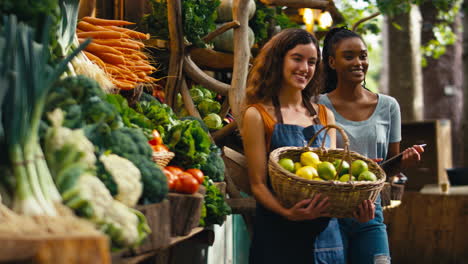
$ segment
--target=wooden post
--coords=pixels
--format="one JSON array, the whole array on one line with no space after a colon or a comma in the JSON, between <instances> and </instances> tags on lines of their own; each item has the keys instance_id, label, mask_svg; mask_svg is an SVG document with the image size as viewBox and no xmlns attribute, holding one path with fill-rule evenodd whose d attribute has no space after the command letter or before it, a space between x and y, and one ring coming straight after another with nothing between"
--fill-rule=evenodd
<instances>
[{"instance_id":1,"label":"wooden post","mask_svg":"<svg viewBox=\"0 0 468 264\"><path fill-rule=\"evenodd\" d=\"M234 29L234 60L233 73L231 85L232 86L229 92L229 101L233 115L240 127L242 122L241 118L241 105L244 100L250 55L250 47L248 41L248 12L249 0L235 0L233 7L233 19L240 22L240 26Z\"/></svg>"},{"instance_id":2,"label":"wooden post","mask_svg":"<svg viewBox=\"0 0 468 264\"><path fill-rule=\"evenodd\" d=\"M180 0L173 0L167 1L168 21L169 32L170 38L170 59L168 73L168 77L165 89L166 103L171 107L175 107L177 94L180 89L181 84L182 80L183 58L184 52L183 33L182 18L182 6Z\"/></svg>"}]
</instances>

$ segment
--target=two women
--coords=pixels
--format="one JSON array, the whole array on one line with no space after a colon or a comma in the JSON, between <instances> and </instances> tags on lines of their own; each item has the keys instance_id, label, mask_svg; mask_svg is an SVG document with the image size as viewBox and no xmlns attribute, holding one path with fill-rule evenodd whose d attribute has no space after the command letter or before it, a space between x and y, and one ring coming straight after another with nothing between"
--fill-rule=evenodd
<instances>
[{"instance_id":1,"label":"two women","mask_svg":"<svg viewBox=\"0 0 468 264\"><path fill-rule=\"evenodd\" d=\"M242 129L244 148L252 191L257 201L257 208L249 263L346 263L342 246L351 238L356 239L350 244L358 249L348 249L350 263L372 263L380 259L389 260L387 239L379 205L364 200L355 219L346 219L340 222L345 236L342 240L338 221L327 217L328 198L317 195L310 199L301 201L291 208L284 208L275 197L271 190L267 173L267 161L269 152L282 146L304 146L322 126L335 123L335 116L324 104L334 111L340 118L338 124L342 126L347 124L343 120L347 119L352 123L366 121L370 125L364 129L368 134L380 136L352 143L351 149L373 158L385 158L399 153L400 130L399 107L393 98L373 94L362 87L368 65L365 45L361 38L357 36L335 39L337 30L331 32L326 38L324 60L328 87L335 87L335 91L320 99L323 104L314 103L320 89L319 83L321 55L317 40L309 32L299 29L287 29L274 36L263 48L256 58L248 79L245 110ZM407 149L402 163L407 165L419 159L418 149ZM325 139L325 147L334 148L336 143L335 134L333 130ZM352 140L360 136L361 130L356 131L344 128ZM311 146L320 146L323 140L319 137ZM369 237L363 235L366 229L374 230ZM383 118L369 119L381 114ZM374 209L378 208L374 221ZM387 109L391 116L384 115ZM364 228L355 229L356 225ZM383 155L373 155L377 152ZM356 123L357 128L362 124Z\"/></svg>"}]
</instances>

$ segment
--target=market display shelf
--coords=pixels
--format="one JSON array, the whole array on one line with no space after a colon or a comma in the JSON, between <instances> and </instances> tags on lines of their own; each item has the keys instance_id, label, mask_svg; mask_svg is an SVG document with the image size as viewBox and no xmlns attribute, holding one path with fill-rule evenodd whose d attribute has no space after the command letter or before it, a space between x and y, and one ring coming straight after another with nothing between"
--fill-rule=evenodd
<instances>
[{"instance_id":1,"label":"market display shelf","mask_svg":"<svg viewBox=\"0 0 468 264\"><path fill-rule=\"evenodd\" d=\"M46 236L14 238L10 237L0 237L0 263L33 263L37 264L48 263L68 263L72 264L111 263L111 260L108 237L102 235L90 236L80 236Z\"/></svg>"},{"instance_id":2,"label":"market display shelf","mask_svg":"<svg viewBox=\"0 0 468 264\"><path fill-rule=\"evenodd\" d=\"M205 229L202 227L197 227L192 229L189 233L189 234L182 236L171 237L169 245L167 247L148 252L146 253L131 257L122 257L118 255L119 254L113 256L112 261L113 264L136 264L141 262L158 254L162 251L167 249L179 243L189 239L202 232Z\"/></svg>"}]
</instances>

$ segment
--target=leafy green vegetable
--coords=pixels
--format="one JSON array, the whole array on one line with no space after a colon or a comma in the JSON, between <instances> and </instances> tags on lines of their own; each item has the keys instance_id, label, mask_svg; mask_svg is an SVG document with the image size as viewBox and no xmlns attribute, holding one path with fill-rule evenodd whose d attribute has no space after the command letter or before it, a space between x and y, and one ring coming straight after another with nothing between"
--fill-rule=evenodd
<instances>
[{"instance_id":1,"label":"leafy green vegetable","mask_svg":"<svg viewBox=\"0 0 468 264\"><path fill-rule=\"evenodd\" d=\"M159 132L164 142L168 142L168 131L174 126L180 122L177 117L169 106L165 104L162 104L156 101L143 101L145 102L140 102L136 104L135 109L137 112L142 114L152 121L156 128Z\"/></svg>"},{"instance_id":2,"label":"leafy green vegetable","mask_svg":"<svg viewBox=\"0 0 468 264\"><path fill-rule=\"evenodd\" d=\"M198 110L199 110L202 117L206 117L208 115L212 113L217 114L220 112L221 108L221 104L218 102L211 99L205 98L197 105Z\"/></svg>"},{"instance_id":3,"label":"leafy green vegetable","mask_svg":"<svg viewBox=\"0 0 468 264\"><path fill-rule=\"evenodd\" d=\"M299 27L299 25L290 20L288 16L283 11L282 7L270 7L258 0L255 0L256 7L256 11L254 16L249 22L249 27L254 31L255 37L255 42L260 44L261 47L271 36L270 33L275 26L279 26L280 30L293 27Z\"/></svg>"},{"instance_id":4,"label":"leafy green vegetable","mask_svg":"<svg viewBox=\"0 0 468 264\"><path fill-rule=\"evenodd\" d=\"M188 167L193 166L193 164L202 164L206 162L210 151L209 149L211 141L208 135L201 126L198 121L188 120L183 120L169 131L168 141L166 141L167 146L175 153L175 156L171 162L171 164L175 164L185 168Z\"/></svg>"},{"instance_id":5,"label":"leafy green vegetable","mask_svg":"<svg viewBox=\"0 0 468 264\"><path fill-rule=\"evenodd\" d=\"M206 47L205 43L200 39L215 29L216 9L220 5L220 0L184 0L182 3L182 21L186 38L196 46L201 47ZM152 35L156 36L161 39L169 40L169 33L167 19L167 0L150 0L152 8L152 13L145 15L140 23L147 28L147 31Z\"/></svg>"},{"instance_id":6,"label":"leafy green vegetable","mask_svg":"<svg viewBox=\"0 0 468 264\"><path fill-rule=\"evenodd\" d=\"M200 168L206 176L207 176L212 180L216 182L219 182L224 181L225 167L224 161L223 160L221 156L221 150L214 144L213 143L210 147L210 153L207 160L204 164L202 164Z\"/></svg>"},{"instance_id":7,"label":"leafy green vegetable","mask_svg":"<svg viewBox=\"0 0 468 264\"><path fill-rule=\"evenodd\" d=\"M156 128L153 122L144 115L129 107L127 100L123 96L116 94L107 94L106 101L111 104L116 108L122 119L125 126L133 128L141 128L147 139L150 139L152 130Z\"/></svg>"},{"instance_id":8,"label":"leafy green vegetable","mask_svg":"<svg viewBox=\"0 0 468 264\"><path fill-rule=\"evenodd\" d=\"M206 187L206 192L204 200L204 204L202 210L202 216L200 220L200 226L206 226L214 224L222 225L225 220L226 215L231 214L231 208L227 204L222 193L220 191L214 184L212 180L205 176L205 179L202 185Z\"/></svg>"},{"instance_id":9,"label":"leafy green vegetable","mask_svg":"<svg viewBox=\"0 0 468 264\"><path fill-rule=\"evenodd\" d=\"M210 130L217 130L221 128L222 128L223 125L221 117L218 114L214 113L209 113L203 120L203 121Z\"/></svg>"},{"instance_id":10,"label":"leafy green vegetable","mask_svg":"<svg viewBox=\"0 0 468 264\"><path fill-rule=\"evenodd\" d=\"M39 214L56 215L56 211L53 203L60 201L60 196L53 182L50 171L45 161L39 158L44 155L39 142L39 130L41 123L41 118L45 105L47 95L53 84L63 73L70 62L90 41L86 41L58 64L48 65L51 54L49 49L50 29L49 19L41 27L43 33L39 42L34 41L34 30L23 23L17 23L16 16L3 17L3 26L0 32L1 53L0 62L0 94L6 96L2 105L2 116L9 116L1 120L3 129L5 149L7 150L16 181L16 185L14 201L14 207L16 212L35 215Z\"/></svg>"}]
</instances>

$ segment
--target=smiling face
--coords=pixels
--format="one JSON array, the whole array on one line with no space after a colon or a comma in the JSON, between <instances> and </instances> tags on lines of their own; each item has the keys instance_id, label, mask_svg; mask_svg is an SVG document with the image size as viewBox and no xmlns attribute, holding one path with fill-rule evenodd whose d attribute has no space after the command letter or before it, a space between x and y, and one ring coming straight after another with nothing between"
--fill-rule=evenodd
<instances>
[{"instance_id":1,"label":"smiling face","mask_svg":"<svg viewBox=\"0 0 468 264\"><path fill-rule=\"evenodd\" d=\"M316 69L317 59L317 50L313 42L308 44L300 44L296 45L293 49L289 50L284 57L282 83L282 87L288 89L303 90L311 80L314 75Z\"/></svg>"},{"instance_id":2,"label":"smiling face","mask_svg":"<svg viewBox=\"0 0 468 264\"><path fill-rule=\"evenodd\" d=\"M329 63L330 67L336 71L337 75L339 81L350 82L356 84L362 83L365 79L365 75L366 75L369 64L368 59L367 48L361 39L357 37L353 37L351 38L347 38L342 40L335 45L334 56L329 56Z\"/></svg>"}]
</instances>

